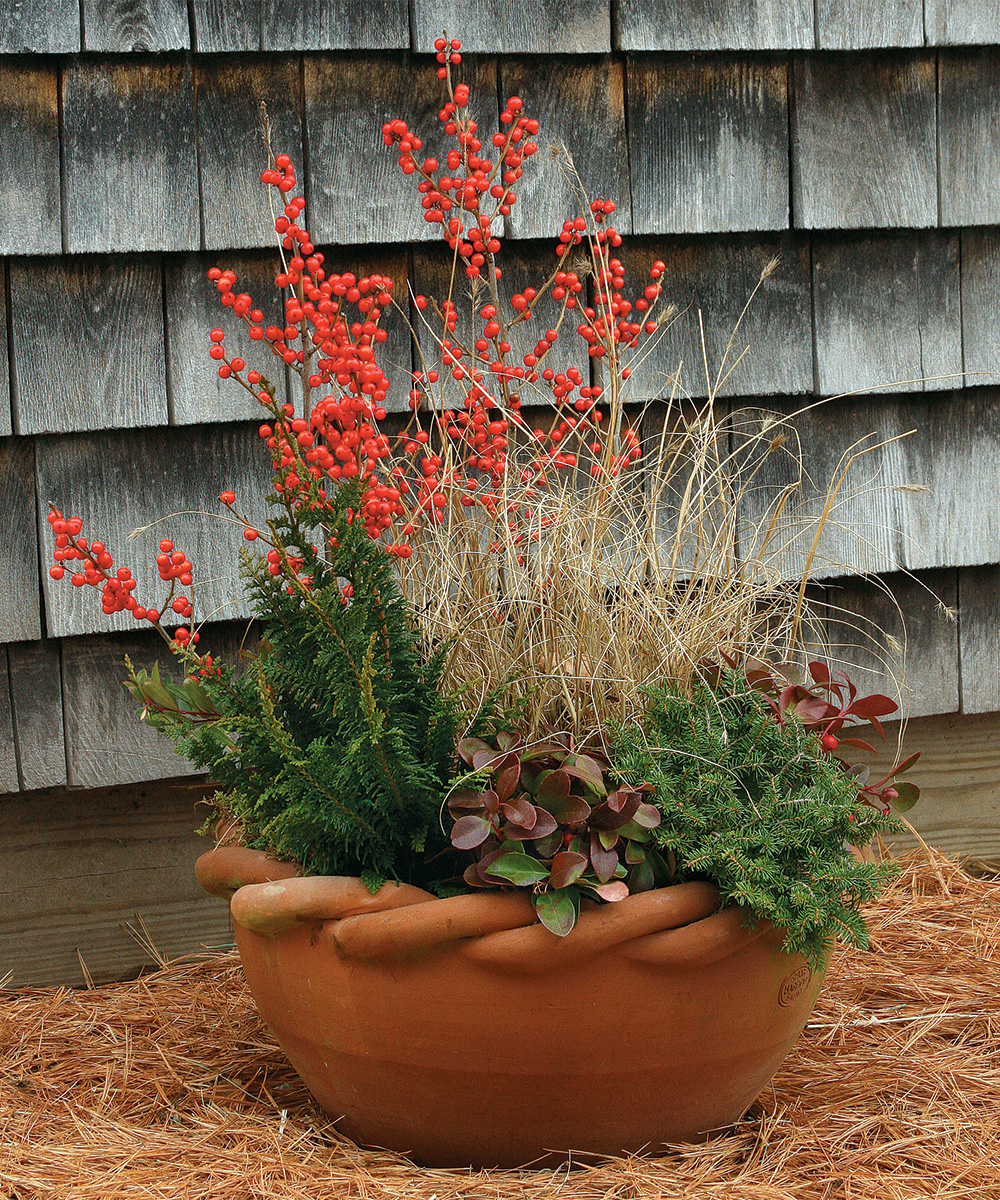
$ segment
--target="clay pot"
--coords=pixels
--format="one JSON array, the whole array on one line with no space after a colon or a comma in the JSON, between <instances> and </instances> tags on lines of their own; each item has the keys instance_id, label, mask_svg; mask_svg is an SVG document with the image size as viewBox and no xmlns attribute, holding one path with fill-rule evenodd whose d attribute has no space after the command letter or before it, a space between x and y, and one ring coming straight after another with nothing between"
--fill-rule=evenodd
<instances>
[{"instance_id":1,"label":"clay pot","mask_svg":"<svg viewBox=\"0 0 1000 1200\"><path fill-rule=\"evenodd\" d=\"M749 933L737 908L718 910L718 894L708 885L688 882L583 911L576 928L561 940L539 924L524 892L486 892L441 899L408 885L386 884L375 897L353 877L293 877L295 868L254 851L223 846L198 859L197 874L205 889L230 900L242 962L260 1013L314 1097L352 1140L408 1153L417 1164L447 1167L550 1165L571 1151L605 1155L651 1150L730 1125L742 1115L793 1046L814 1004L823 978L782 950L782 933L765 923Z\"/></svg>"}]
</instances>

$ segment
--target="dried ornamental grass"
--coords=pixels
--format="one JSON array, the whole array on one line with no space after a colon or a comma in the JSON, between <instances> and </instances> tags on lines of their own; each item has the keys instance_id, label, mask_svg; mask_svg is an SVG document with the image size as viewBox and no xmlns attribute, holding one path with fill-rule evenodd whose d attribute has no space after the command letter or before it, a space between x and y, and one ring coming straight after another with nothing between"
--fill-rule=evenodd
<instances>
[{"instance_id":1,"label":"dried ornamental grass","mask_svg":"<svg viewBox=\"0 0 1000 1200\"><path fill-rule=\"evenodd\" d=\"M360 1149L336 1134L335 1124L314 1106L258 1018L234 956L182 961L137 981L83 992L49 989L5 992L0 1005L0 1194L7 1200L121 1200L141 1197L224 1198L368 1197L372 1200L509 1200L560 1196L572 1200L655 1196L712 1200L915 1200L922 1197L1000 1199L1000 883L970 878L954 863L934 853L905 860L903 875L870 913L875 954L838 950L827 984L799 1046L736 1129L701 1144L671 1147L659 1156L580 1164L571 1172L470 1172L420 1170L395 1154Z\"/></svg>"}]
</instances>

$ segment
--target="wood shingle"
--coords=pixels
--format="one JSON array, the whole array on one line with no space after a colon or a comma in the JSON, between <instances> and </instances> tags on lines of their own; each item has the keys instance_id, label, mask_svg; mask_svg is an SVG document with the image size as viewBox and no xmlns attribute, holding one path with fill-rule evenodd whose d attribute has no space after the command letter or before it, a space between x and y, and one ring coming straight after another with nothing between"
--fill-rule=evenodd
<instances>
[{"instance_id":1,"label":"wood shingle","mask_svg":"<svg viewBox=\"0 0 1000 1200\"><path fill-rule=\"evenodd\" d=\"M76 4L53 4L48 0L18 0L0 5L0 54L70 54L81 50L80 10Z\"/></svg>"},{"instance_id":2,"label":"wood shingle","mask_svg":"<svg viewBox=\"0 0 1000 1200\"><path fill-rule=\"evenodd\" d=\"M261 5L261 51L370 49L389 50L410 48L410 36L407 0L382 0L376 5L361 0L266 0Z\"/></svg>"},{"instance_id":3,"label":"wood shingle","mask_svg":"<svg viewBox=\"0 0 1000 1200\"><path fill-rule=\"evenodd\" d=\"M186 0L80 0L86 51L139 53L188 49L190 45L188 12Z\"/></svg>"},{"instance_id":4,"label":"wood shingle","mask_svg":"<svg viewBox=\"0 0 1000 1200\"><path fill-rule=\"evenodd\" d=\"M946 225L986 225L1000 223L1000 143L996 133L1000 114L1000 48L942 52L939 57L939 119L941 224Z\"/></svg>"},{"instance_id":5,"label":"wood shingle","mask_svg":"<svg viewBox=\"0 0 1000 1200\"><path fill-rule=\"evenodd\" d=\"M4 131L0 141L0 254L59 254L62 248L59 122L58 117L59 95L58 72L54 63L25 60L0 60L0 118Z\"/></svg>"},{"instance_id":6,"label":"wood shingle","mask_svg":"<svg viewBox=\"0 0 1000 1200\"><path fill-rule=\"evenodd\" d=\"M962 686L962 712L967 713L997 712L1000 708L1000 671L996 668L1000 657L1000 567L989 566L963 568L958 573L959 643Z\"/></svg>"},{"instance_id":7,"label":"wood shingle","mask_svg":"<svg viewBox=\"0 0 1000 1200\"><path fill-rule=\"evenodd\" d=\"M650 4L644 0L619 0L616 8L615 47L627 51L680 51L810 49L814 46L814 16L812 0L700 0L689 0L685 3Z\"/></svg>"},{"instance_id":8,"label":"wood shingle","mask_svg":"<svg viewBox=\"0 0 1000 1200\"><path fill-rule=\"evenodd\" d=\"M880 47L907 47L924 45L924 0L856 0L852 3L846 3L842 0L816 0L816 48L824 50L850 50Z\"/></svg>"},{"instance_id":9,"label":"wood shingle","mask_svg":"<svg viewBox=\"0 0 1000 1200\"><path fill-rule=\"evenodd\" d=\"M61 644L57 640L27 641L7 645L20 789L29 790L63 786L67 781L64 726L62 717Z\"/></svg>"},{"instance_id":10,"label":"wood shingle","mask_svg":"<svg viewBox=\"0 0 1000 1200\"><path fill-rule=\"evenodd\" d=\"M39 596L39 563L36 522L35 461L35 446L30 438L0 437L0 559L4 567L0 577L0 643L36 639L41 636Z\"/></svg>"},{"instance_id":11,"label":"wood shingle","mask_svg":"<svg viewBox=\"0 0 1000 1200\"><path fill-rule=\"evenodd\" d=\"M461 39L463 53L546 54L574 54L605 53L611 50L611 8L609 0L548 0L543 4L524 5L515 0L412 0L413 24L413 49L419 53L432 52L435 40L446 30L449 37Z\"/></svg>"}]
</instances>

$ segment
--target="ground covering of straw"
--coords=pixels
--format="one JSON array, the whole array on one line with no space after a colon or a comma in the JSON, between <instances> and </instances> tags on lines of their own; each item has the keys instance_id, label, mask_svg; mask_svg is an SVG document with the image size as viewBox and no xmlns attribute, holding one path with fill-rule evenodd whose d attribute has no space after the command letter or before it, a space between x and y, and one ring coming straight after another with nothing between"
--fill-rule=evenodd
<instances>
[{"instance_id":1,"label":"ground covering of straw","mask_svg":"<svg viewBox=\"0 0 1000 1200\"><path fill-rule=\"evenodd\" d=\"M875 954L838 950L826 987L802 1039L776 1078L737 1128L698 1145L668 1147L656 1157L610 1160L567 1171L480 1173L420 1170L394 1154L363 1150L342 1139L300 1085L257 1017L234 956L178 962L136 981L85 991L46 989L0 992L0 1195L6 1200L122 1200L135 1197L221 1198L365 1197L375 1200L598 1199L656 1196L734 1200L914 1200L919 1197L1000 1199L1000 882L972 878L937 855L911 859L887 899L870 913Z\"/></svg>"}]
</instances>

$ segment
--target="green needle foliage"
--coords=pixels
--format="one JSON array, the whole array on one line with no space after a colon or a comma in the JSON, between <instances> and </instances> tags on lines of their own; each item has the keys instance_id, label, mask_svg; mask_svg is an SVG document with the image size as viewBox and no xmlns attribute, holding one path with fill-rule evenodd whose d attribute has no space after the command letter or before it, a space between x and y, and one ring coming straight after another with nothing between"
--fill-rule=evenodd
<instances>
[{"instance_id":1,"label":"green needle foliage","mask_svg":"<svg viewBox=\"0 0 1000 1200\"><path fill-rule=\"evenodd\" d=\"M272 559L244 554L242 570L256 612L267 632L241 676L225 668L173 687L133 673L132 692L146 703L148 720L174 741L177 749L221 785L217 807L240 824L243 844L298 861L306 873L361 875L374 889L387 877L418 881L429 851L448 845L439 829L438 811L451 773L460 717L457 702L439 691L441 659L425 662L389 557L354 517L361 488L343 485L325 505L289 507L269 523Z\"/></svg>"},{"instance_id":2,"label":"green needle foliage","mask_svg":"<svg viewBox=\"0 0 1000 1200\"><path fill-rule=\"evenodd\" d=\"M765 918L787 932L786 950L801 952L814 970L824 964L832 937L862 948L868 946L868 932L858 907L877 897L897 871L892 862L860 863L848 847L866 845L877 835L900 831L899 821L880 808L858 801L859 787L840 762L821 749L819 737L788 713L780 724L764 697L736 672L724 670L715 689L697 682L688 693L666 687L650 690L643 726L619 729L613 758L617 774L630 783L651 782L655 788L652 799L663 819L653 833L654 844L676 862L675 880L706 879L719 887L723 902L742 905L752 923Z\"/></svg>"}]
</instances>

